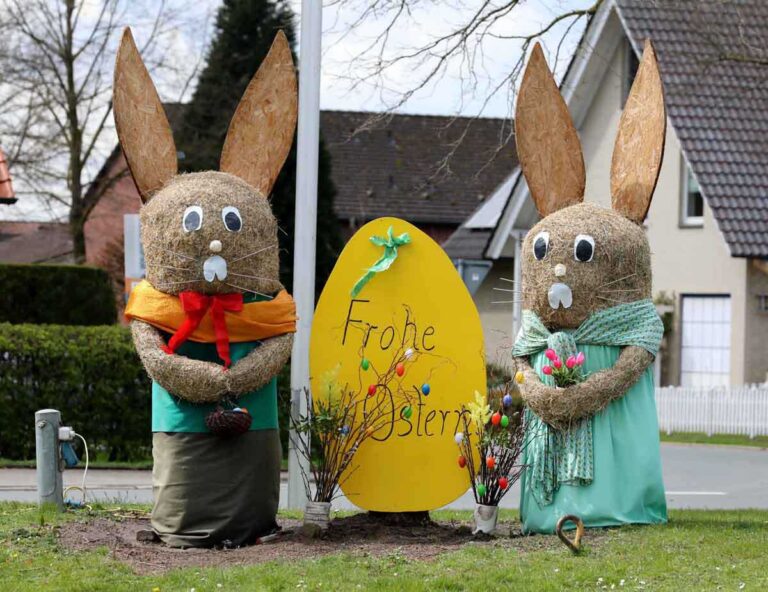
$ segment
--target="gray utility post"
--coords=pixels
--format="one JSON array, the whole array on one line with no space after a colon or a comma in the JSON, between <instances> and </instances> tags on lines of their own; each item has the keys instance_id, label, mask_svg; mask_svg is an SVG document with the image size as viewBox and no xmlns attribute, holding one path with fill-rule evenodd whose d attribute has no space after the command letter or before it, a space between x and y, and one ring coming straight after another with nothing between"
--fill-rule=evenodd
<instances>
[{"instance_id":1,"label":"gray utility post","mask_svg":"<svg viewBox=\"0 0 768 592\"><path fill-rule=\"evenodd\" d=\"M37 485L39 505L50 504L55 504L62 512L64 508L63 499L63 479L60 461L59 444L60 411L52 409L45 409L35 412L36 457L37 475Z\"/></svg>"},{"instance_id":2,"label":"gray utility post","mask_svg":"<svg viewBox=\"0 0 768 592\"><path fill-rule=\"evenodd\" d=\"M319 117L322 1L318 0L302 0L299 73L299 96L296 197L295 208L293 286L298 318L297 329L293 345L291 367L291 413L294 418L305 416L307 412L303 390L309 387L309 340L314 308L318 164L319 136ZM287 507L291 509L303 509L307 500L302 481L302 471L308 471L308 461L300 456L294 444L295 439L309 437L292 431L289 443L289 465Z\"/></svg>"}]
</instances>

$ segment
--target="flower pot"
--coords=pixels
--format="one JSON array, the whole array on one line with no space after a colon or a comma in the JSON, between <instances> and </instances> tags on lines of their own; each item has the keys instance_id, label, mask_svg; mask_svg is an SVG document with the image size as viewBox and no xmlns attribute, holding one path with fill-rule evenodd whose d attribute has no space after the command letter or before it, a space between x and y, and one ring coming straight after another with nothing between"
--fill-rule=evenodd
<instances>
[{"instance_id":1,"label":"flower pot","mask_svg":"<svg viewBox=\"0 0 768 592\"><path fill-rule=\"evenodd\" d=\"M317 527L323 530L327 529L329 525L331 504L330 502L318 502L308 501L306 505L304 516L304 525L309 525Z\"/></svg>"},{"instance_id":2,"label":"flower pot","mask_svg":"<svg viewBox=\"0 0 768 592\"><path fill-rule=\"evenodd\" d=\"M481 533L488 534L493 534L496 528L498 517L498 506L490 506L481 504L477 504L474 511L474 515L475 529L473 530L473 534Z\"/></svg>"}]
</instances>

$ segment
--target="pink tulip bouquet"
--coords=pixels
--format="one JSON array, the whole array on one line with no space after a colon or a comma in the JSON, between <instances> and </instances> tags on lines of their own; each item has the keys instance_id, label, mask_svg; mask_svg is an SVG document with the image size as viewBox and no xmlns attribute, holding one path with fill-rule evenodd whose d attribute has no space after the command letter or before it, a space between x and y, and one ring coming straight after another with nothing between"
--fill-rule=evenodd
<instances>
[{"instance_id":1,"label":"pink tulip bouquet","mask_svg":"<svg viewBox=\"0 0 768 592\"><path fill-rule=\"evenodd\" d=\"M575 355L569 356L564 363L553 349L547 349L544 354L550 363L542 367L542 371L545 375L552 376L556 387L564 388L569 386L574 385L583 380L582 369L585 360L585 356L583 352L579 352Z\"/></svg>"}]
</instances>

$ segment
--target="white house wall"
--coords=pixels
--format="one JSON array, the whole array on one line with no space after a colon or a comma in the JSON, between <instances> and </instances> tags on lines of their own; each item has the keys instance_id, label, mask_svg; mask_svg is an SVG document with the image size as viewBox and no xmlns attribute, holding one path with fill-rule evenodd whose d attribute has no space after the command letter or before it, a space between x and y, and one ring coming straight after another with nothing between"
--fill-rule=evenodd
<instances>
[{"instance_id":1,"label":"white house wall","mask_svg":"<svg viewBox=\"0 0 768 592\"><path fill-rule=\"evenodd\" d=\"M662 291L676 294L675 320L677 328L667 348L668 364L667 382L677 383L679 379L679 358L680 294L730 294L732 302L731 355L731 382L738 385L745 381L745 311L747 260L730 257L725 242L714 221L710 208L705 204L703 228L679 228L679 213L683 163L680 145L672 128L668 126L664 159L656 190L646 223L651 246L654 283L653 287L654 295ZM621 112L622 84L624 77L624 53L629 48L621 43L610 60L610 66L580 128L587 174L586 199L610 208L610 166L614 140Z\"/></svg>"}]
</instances>

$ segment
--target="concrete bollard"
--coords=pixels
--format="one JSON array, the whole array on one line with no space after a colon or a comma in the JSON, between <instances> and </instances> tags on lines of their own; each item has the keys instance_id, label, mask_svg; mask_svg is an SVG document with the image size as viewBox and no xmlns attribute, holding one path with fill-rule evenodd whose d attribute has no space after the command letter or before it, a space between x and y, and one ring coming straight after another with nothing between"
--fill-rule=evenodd
<instances>
[{"instance_id":1,"label":"concrete bollard","mask_svg":"<svg viewBox=\"0 0 768 592\"><path fill-rule=\"evenodd\" d=\"M37 489L39 505L54 504L60 511L64 511L63 496L63 478L59 452L59 443L60 411L52 409L44 409L35 412L36 460Z\"/></svg>"}]
</instances>

